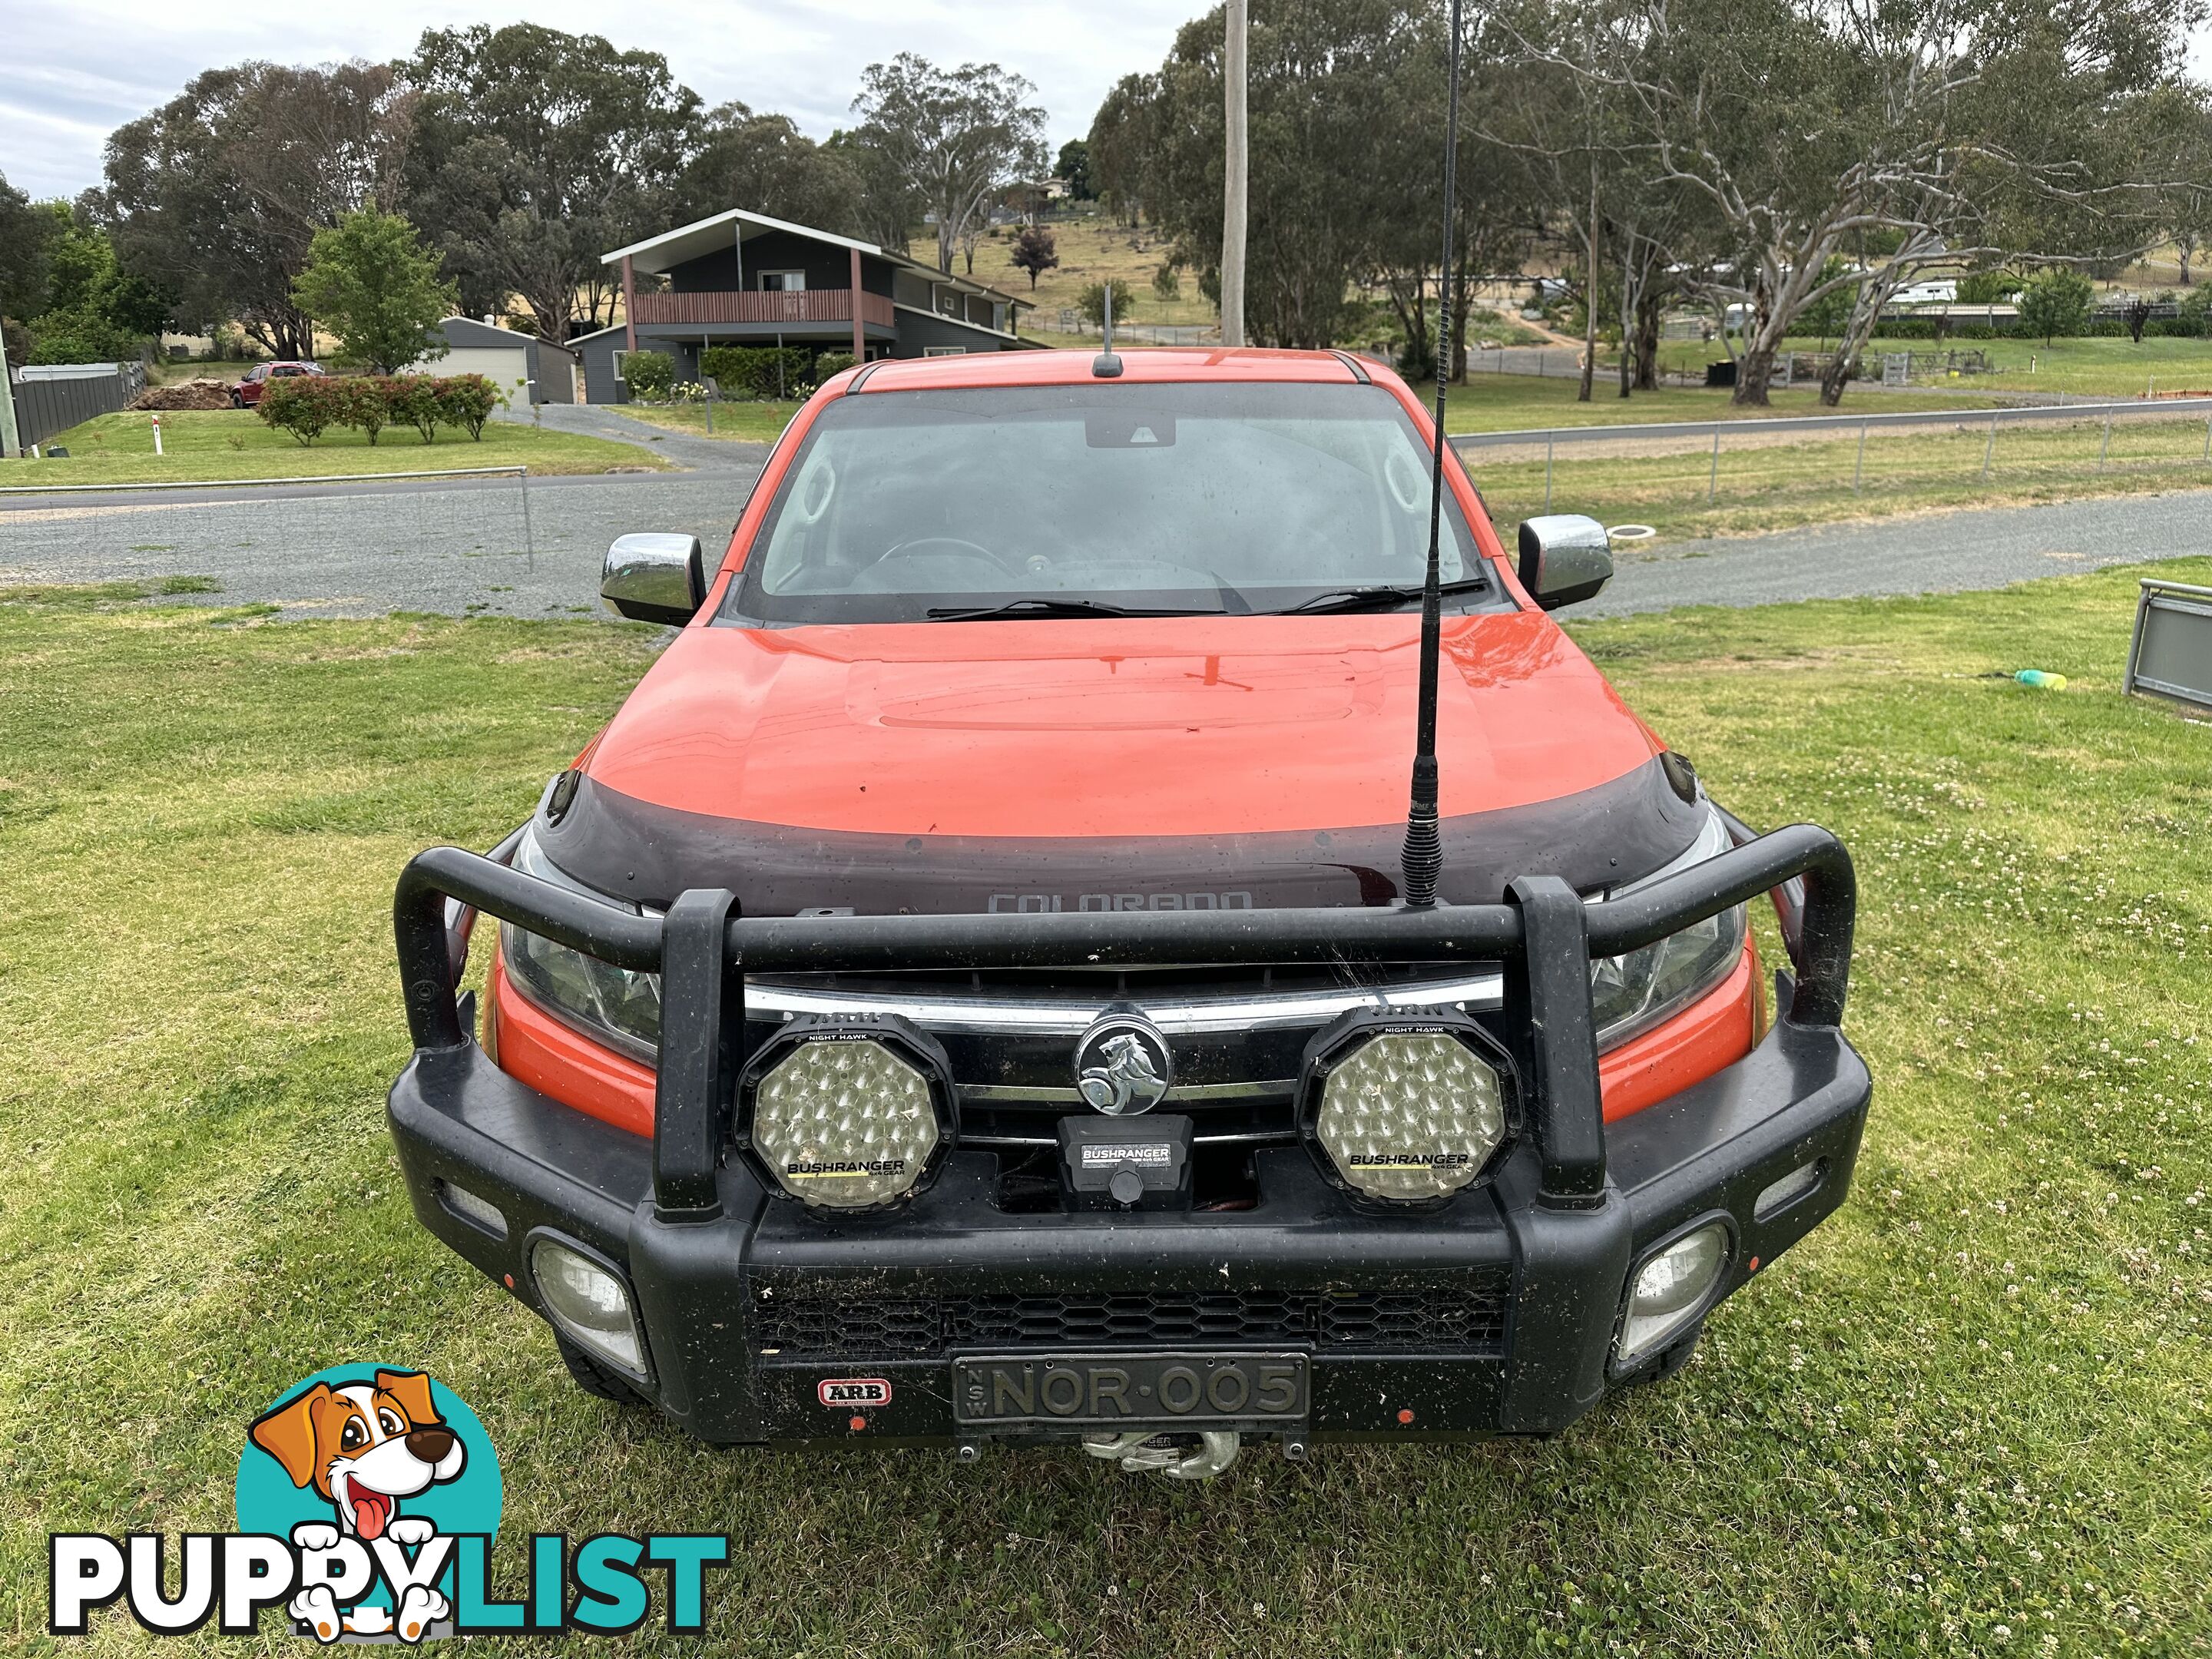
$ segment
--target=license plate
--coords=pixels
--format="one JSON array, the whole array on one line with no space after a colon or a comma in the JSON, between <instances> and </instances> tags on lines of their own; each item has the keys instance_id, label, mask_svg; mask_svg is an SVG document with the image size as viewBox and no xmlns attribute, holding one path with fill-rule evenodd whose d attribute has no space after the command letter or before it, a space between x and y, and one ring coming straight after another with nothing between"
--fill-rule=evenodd
<instances>
[{"instance_id":1,"label":"license plate","mask_svg":"<svg viewBox=\"0 0 2212 1659\"><path fill-rule=\"evenodd\" d=\"M1308 1415L1308 1358L1302 1353L1099 1353L1048 1356L960 1358L953 1362L954 1415L959 1424L981 1426L1210 1426L1301 1421Z\"/></svg>"}]
</instances>

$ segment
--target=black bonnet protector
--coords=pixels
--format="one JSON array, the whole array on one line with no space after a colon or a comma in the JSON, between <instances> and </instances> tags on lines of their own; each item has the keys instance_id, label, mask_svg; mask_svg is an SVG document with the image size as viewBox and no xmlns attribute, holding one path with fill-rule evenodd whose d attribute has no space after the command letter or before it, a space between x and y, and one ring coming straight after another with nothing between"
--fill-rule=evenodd
<instances>
[{"instance_id":1,"label":"black bonnet protector","mask_svg":"<svg viewBox=\"0 0 2212 1659\"><path fill-rule=\"evenodd\" d=\"M890 915L1389 905L1397 898L1403 823L1210 836L1033 837L916 836L807 829L692 813L641 800L582 779L556 824L539 816L533 827L540 846L556 865L587 886L634 902L664 908L686 888L728 888L745 915L774 916L824 911ZM1687 849L1701 825L1705 810L1681 797L1657 759L1598 787L1550 800L1443 819L1441 897L1452 904L1499 903L1508 881L1522 875L1556 874L1585 894L1649 874Z\"/></svg>"}]
</instances>

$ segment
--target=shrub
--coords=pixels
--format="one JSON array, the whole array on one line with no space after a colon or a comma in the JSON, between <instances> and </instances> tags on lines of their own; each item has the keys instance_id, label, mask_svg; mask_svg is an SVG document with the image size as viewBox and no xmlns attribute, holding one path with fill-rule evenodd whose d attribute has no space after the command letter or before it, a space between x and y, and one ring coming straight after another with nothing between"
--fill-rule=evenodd
<instances>
[{"instance_id":1,"label":"shrub","mask_svg":"<svg viewBox=\"0 0 2212 1659\"><path fill-rule=\"evenodd\" d=\"M2001 269L1967 272L1958 279L1957 299L1960 304L1998 304L2009 302L2022 284L2019 274Z\"/></svg>"},{"instance_id":2,"label":"shrub","mask_svg":"<svg viewBox=\"0 0 2212 1659\"><path fill-rule=\"evenodd\" d=\"M670 354L655 350L641 349L627 353L623 359L623 377L633 396L648 398L665 393L674 379L674 362Z\"/></svg>"},{"instance_id":3,"label":"shrub","mask_svg":"<svg viewBox=\"0 0 2212 1659\"><path fill-rule=\"evenodd\" d=\"M2026 333L2042 336L2048 345L2058 334L2078 335L2086 332L2094 292L2090 281L2075 271L2059 266L2039 270L2024 283L2020 298L2021 322Z\"/></svg>"},{"instance_id":4,"label":"shrub","mask_svg":"<svg viewBox=\"0 0 2212 1659\"><path fill-rule=\"evenodd\" d=\"M709 349L701 358L702 373L714 378L724 397L767 399L787 394L807 380L812 372L810 352L802 348L748 347L726 346Z\"/></svg>"},{"instance_id":5,"label":"shrub","mask_svg":"<svg viewBox=\"0 0 2212 1659\"><path fill-rule=\"evenodd\" d=\"M855 360L849 351L833 350L822 352L815 359L812 370L813 380L818 384L853 367ZM2212 295L2212 287L2208 287L2203 292Z\"/></svg>"},{"instance_id":6,"label":"shrub","mask_svg":"<svg viewBox=\"0 0 2212 1659\"><path fill-rule=\"evenodd\" d=\"M434 442L436 428L445 417L434 379L422 375L394 376L385 383L389 389L386 404L393 424L410 424L417 430L425 444Z\"/></svg>"},{"instance_id":7,"label":"shrub","mask_svg":"<svg viewBox=\"0 0 2212 1659\"><path fill-rule=\"evenodd\" d=\"M332 382L337 392L336 401L339 424L364 430L369 446L376 446L380 433L391 419L391 383L385 378L363 376L341 379Z\"/></svg>"},{"instance_id":8,"label":"shrub","mask_svg":"<svg viewBox=\"0 0 2212 1659\"><path fill-rule=\"evenodd\" d=\"M1094 283L1085 288L1078 297L1075 309L1093 327L1102 327L1105 307L1105 283ZM1137 295L1127 284L1116 283L1113 291L1113 310L1117 319L1126 321L1133 316L1137 307Z\"/></svg>"},{"instance_id":9,"label":"shrub","mask_svg":"<svg viewBox=\"0 0 2212 1659\"><path fill-rule=\"evenodd\" d=\"M1155 295L1164 301L1172 301L1181 299L1181 287L1178 270L1172 262L1163 262L1156 269L1152 279L1152 288Z\"/></svg>"},{"instance_id":10,"label":"shrub","mask_svg":"<svg viewBox=\"0 0 2212 1659\"><path fill-rule=\"evenodd\" d=\"M437 379L431 382L441 418L446 423L467 429L473 441L481 441L482 430L493 412L506 400L503 394L486 377L474 373Z\"/></svg>"},{"instance_id":11,"label":"shrub","mask_svg":"<svg viewBox=\"0 0 2212 1659\"><path fill-rule=\"evenodd\" d=\"M332 425L343 423L344 393L342 382L324 377L302 374L269 380L255 408L264 422L290 434L304 447Z\"/></svg>"}]
</instances>

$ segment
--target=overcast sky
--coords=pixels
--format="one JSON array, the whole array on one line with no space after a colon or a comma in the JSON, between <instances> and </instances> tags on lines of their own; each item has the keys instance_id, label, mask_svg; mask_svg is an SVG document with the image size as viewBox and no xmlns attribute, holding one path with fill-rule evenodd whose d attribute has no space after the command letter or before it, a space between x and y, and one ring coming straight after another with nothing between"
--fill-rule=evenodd
<instances>
[{"instance_id":1,"label":"overcast sky","mask_svg":"<svg viewBox=\"0 0 2212 1659\"><path fill-rule=\"evenodd\" d=\"M1099 0L1013 9L929 0L665 0L628 9L574 0L536 0L526 15L538 22L664 53L676 76L712 104L732 99L787 114L817 138L844 120L864 65L908 49L945 64L991 59L1027 76L1039 86L1054 143L1084 133L1105 89L1123 74L1157 67L1181 23L1206 9L1210 0ZM405 55L425 27L518 21L515 9L453 9L422 0L379 0L367 5L305 0L0 0L0 33L9 62L0 79L0 176L34 196L71 195L100 179L101 145L109 130L166 101L199 69L257 58L302 64ZM2191 57L2200 76L2212 76L2212 33L2198 37Z\"/></svg>"}]
</instances>

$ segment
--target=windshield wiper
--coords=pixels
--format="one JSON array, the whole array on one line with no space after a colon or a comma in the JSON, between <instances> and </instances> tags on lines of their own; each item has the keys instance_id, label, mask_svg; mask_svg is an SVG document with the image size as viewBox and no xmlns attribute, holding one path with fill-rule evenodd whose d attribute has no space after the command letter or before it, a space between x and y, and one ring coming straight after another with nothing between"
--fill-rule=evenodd
<instances>
[{"instance_id":1,"label":"windshield wiper","mask_svg":"<svg viewBox=\"0 0 2212 1659\"><path fill-rule=\"evenodd\" d=\"M1226 614L1215 611L1184 608L1150 609L1126 607L1095 600L1039 597L1018 599L995 606L972 608L946 607L931 608L924 613L930 621L957 621L1060 617L1140 617Z\"/></svg>"},{"instance_id":2,"label":"windshield wiper","mask_svg":"<svg viewBox=\"0 0 2212 1659\"><path fill-rule=\"evenodd\" d=\"M1424 593L1421 586L1380 586L1371 587L1337 590L1316 595L1277 614L1319 613L1390 608L1420 601ZM1488 586L1487 578L1477 576L1440 584L1440 595L1446 596L1482 589Z\"/></svg>"}]
</instances>

